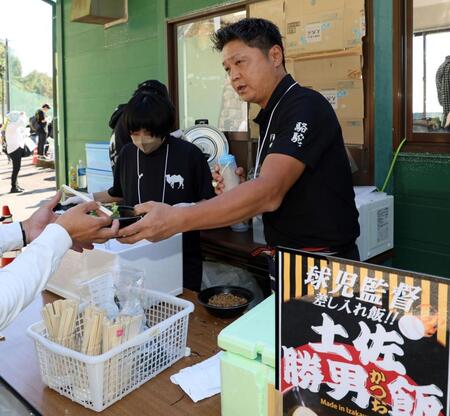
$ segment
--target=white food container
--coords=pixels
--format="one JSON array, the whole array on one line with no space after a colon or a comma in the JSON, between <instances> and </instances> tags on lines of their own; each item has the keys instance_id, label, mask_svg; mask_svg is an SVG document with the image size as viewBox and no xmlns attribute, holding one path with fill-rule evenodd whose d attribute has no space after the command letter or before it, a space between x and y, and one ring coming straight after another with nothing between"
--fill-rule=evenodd
<instances>
[{"instance_id":1,"label":"white food container","mask_svg":"<svg viewBox=\"0 0 450 416\"><path fill-rule=\"evenodd\" d=\"M144 271L144 288L155 290L174 295L180 295L183 291L183 278L182 235L178 234L168 239L157 243L152 243L144 240L134 244L122 244L116 240L111 240L104 244L96 244L94 250L85 250L82 254L69 250L63 258L59 267L50 279L46 289L66 298L79 299L79 285L84 281L89 280L93 277L116 268L121 267L138 269Z\"/></svg>"}]
</instances>

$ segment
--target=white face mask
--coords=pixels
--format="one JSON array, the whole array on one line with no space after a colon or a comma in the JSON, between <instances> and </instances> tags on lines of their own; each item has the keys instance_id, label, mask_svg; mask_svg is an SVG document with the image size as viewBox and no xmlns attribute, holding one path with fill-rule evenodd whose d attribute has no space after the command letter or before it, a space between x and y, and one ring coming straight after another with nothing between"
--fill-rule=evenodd
<instances>
[{"instance_id":1,"label":"white face mask","mask_svg":"<svg viewBox=\"0 0 450 416\"><path fill-rule=\"evenodd\" d=\"M140 136L142 135L131 135L131 138L135 146L137 147L146 154L150 154L156 150L162 145L163 139L159 137L148 135Z\"/></svg>"}]
</instances>

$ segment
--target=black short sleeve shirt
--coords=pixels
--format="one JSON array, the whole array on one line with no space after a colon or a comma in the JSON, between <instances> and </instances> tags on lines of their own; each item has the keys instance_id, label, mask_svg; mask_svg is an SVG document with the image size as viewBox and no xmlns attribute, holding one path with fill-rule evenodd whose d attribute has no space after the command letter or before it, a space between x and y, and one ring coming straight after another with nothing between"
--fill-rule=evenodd
<instances>
[{"instance_id":1,"label":"black short sleeve shirt","mask_svg":"<svg viewBox=\"0 0 450 416\"><path fill-rule=\"evenodd\" d=\"M300 178L287 193L280 207L276 211L263 214L265 235L268 244L273 246L280 245L295 248L321 247L331 249L339 249L353 243L359 235L358 212L355 205L350 167L343 141L341 128L333 109L326 99L320 93L297 85L291 75L286 75L276 88L265 109L262 109L255 120L260 126L260 140L262 147L260 163L270 154L275 153L287 155L304 163L307 167ZM272 119L269 126L269 120L273 111Z\"/></svg>"},{"instance_id":2,"label":"black short sleeve shirt","mask_svg":"<svg viewBox=\"0 0 450 416\"><path fill-rule=\"evenodd\" d=\"M171 136L165 140L161 147L148 155L139 150L133 143L126 144L120 152L114 172L114 185L107 191L111 196L122 197L125 204L133 206L141 202L153 201L166 203L172 205L182 202L198 202L204 199L212 198L215 194L212 185L212 176L206 159L201 150L191 143L181 139ZM194 231L183 234L183 274L184 286L197 292L200 288L202 269L201 265L200 234Z\"/></svg>"},{"instance_id":3,"label":"black short sleeve shirt","mask_svg":"<svg viewBox=\"0 0 450 416\"><path fill-rule=\"evenodd\" d=\"M127 205L135 205L141 202L153 201L162 202L172 205L182 202L197 202L214 196L211 173L206 159L200 150L193 144L181 139L170 136L158 150L146 155L131 143L126 144L122 149L119 155L115 172L113 185L108 191L111 196L122 197Z\"/></svg>"}]
</instances>

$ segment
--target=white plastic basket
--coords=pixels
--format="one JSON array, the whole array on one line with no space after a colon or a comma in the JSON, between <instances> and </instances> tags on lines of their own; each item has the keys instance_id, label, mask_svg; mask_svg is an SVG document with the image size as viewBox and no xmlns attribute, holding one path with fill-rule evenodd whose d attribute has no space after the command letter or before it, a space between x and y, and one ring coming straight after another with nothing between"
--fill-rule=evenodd
<instances>
[{"instance_id":1,"label":"white plastic basket","mask_svg":"<svg viewBox=\"0 0 450 416\"><path fill-rule=\"evenodd\" d=\"M70 349L49 340L43 321L31 325L27 330L28 335L34 339L43 382L52 389L86 407L99 412L114 403L158 374L181 358L185 356L189 314L195 309L191 302L162 293L143 289L138 289L145 312L148 329L132 339L100 355L90 356L78 352L84 329L82 315L78 316L75 331L75 349Z\"/></svg>"}]
</instances>

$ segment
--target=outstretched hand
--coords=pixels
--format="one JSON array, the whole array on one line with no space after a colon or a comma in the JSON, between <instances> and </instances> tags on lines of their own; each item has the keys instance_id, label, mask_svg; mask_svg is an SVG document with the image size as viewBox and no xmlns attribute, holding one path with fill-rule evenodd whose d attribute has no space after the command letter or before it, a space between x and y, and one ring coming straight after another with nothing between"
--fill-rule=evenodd
<instances>
[{"instance_id":1,"label":"outstretched hand","mask_svg":"<svg viewBox=\"0 0 450 416\"><path fill-rule=\"evenodd\" d=\"M92 201L75 206L67 211L57 219L56 223L65 228L72 239L75 248L92 248L92 243L102 243L112 238L116 238L119 228L119 224L118 220L113 220L101 211L97 202ZM89 214L94 211L97 212L95 216Z\"/></svg>"},{"instance_id":2,"label":"outstretched hand","mask_svg":"<svg viewBox=\"0 0 450 416\"><path fill-rule=\"evenodd\" d=\"M120 230L118 239L121 243L125 243L129 244L137 242L144 239L154 242L168 238L177 233L184 231L182 228L181 214L182 210L191 208L173 207L166 204L154 202L148 202L134 206L137 215L146 214L142 219L131 225Z\"/></svg>"},{"instance_id":3,"label":"outstretched hand","mask_svg":"<svg viewBox=\"0 0 450 416\"><path fill-rule=\"evenodd\" d=\"M27 243L29 243L39 236L43 230L49 223L53 223L57 218L57 215L52 211L58 203L61 197L61 193L59 190L51 199L48 203L43 206L36 211L26 220L21 223L25 232L26 238Z\"/></svg>"}]
</instances>

